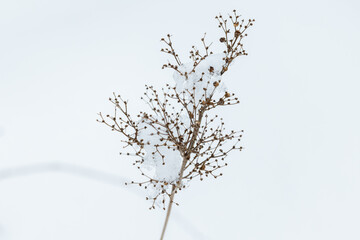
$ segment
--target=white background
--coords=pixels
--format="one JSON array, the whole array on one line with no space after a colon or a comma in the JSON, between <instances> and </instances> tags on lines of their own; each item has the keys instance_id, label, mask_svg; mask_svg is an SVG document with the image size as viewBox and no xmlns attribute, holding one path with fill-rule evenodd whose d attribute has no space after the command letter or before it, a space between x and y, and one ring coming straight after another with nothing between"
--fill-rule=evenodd
<instances>
[{"instance_id":1,"label":"white background","mask_svg":"<svg viewBox=\"0 0 360 240\"><path fill-rule=\"evenodd\" d=\"M240 97L241 104L223 110L222 114L229 129L245 129L243 141L244 151L230 156L223 178L201 182L193 181L189 189L176 196L180 206L174 208L165 239L236 239L247 240L360 239L360 144L359 81L360 31L359 2L354 0L330 1L311 0L297 1L121 1L110 0L96 1L72 0L52 1L30 0L1 0L0 5L0 240L158 239L165 215L163 210L149 211L144 191L135 187L123 187L122 178L136 179L140 174L132 168L131 159L120 157L120 137L95 121L97 112L111 113L113 109L107 98L115 91L131 101L134 114L145 107L139 100L145 84L161 86L172 81L172 71L160 69L166 58L158 51L161 47L160 38L171 32L178 51L185 57L193 43L199 44L203 33L207 32L208 41L213 41L214 50L219 50L218 40L220 33L214 18L219 12L226 14L236 9L246 18L255 18L256 22L244 43L249 55L241 58L233 64L224 79L228 87Z\"/></svg>"}]
</instances>

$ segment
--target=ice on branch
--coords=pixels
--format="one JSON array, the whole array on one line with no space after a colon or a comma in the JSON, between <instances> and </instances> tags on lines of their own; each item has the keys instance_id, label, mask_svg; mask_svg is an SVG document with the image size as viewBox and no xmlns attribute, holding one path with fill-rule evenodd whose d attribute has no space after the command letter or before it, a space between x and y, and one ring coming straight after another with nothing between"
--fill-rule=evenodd
<instances>
[{"instance_id":1,"label":"ice on branch","mask_svg":"<svg viewBox=\"0 0 360 240\"><path fill-rule=\"evenodd\" d=\"M151 86L146 86L146 90L142 99L148 106L147 111L142 111L133 119L128 110L128 102L122 99L121 95L115 95L109 99L116 109L114 114L105 116L100 112L98 121L106 125L123 136L122 141L129 151L122 154L136 156L134 164L139 170L144 180L130 182L150 190L147 199L152 201L152 208L161 205L165 210L165 202L174 203L174 195L187 186L189 181L196 178L201 180L210 176L216 178L223 174L218 171L227 164L224 160L228 154L235 150L241 150L240 142L243 131L227 130L222 118L218 115L213 115L210 110L239 103L238 98L226 88L222 80L223 73L227 72L233 60L242 55L248 55L243 48L242 40L247 34L245 33L255 20L250 19L246 22L240 19L235 10L227 19L220 15L216 17L223 36L218 40L224 47L224 51L216 54L210 51L210 46L205 41L205 34L201 41L202 48L198 49L193 45L189 55L190 61L182 62L179 56L176 52L170 35L160 40L165 44L161 51L171 56L168 62L162 66L174 70L173 78L175 83L167 85L159 91Z\"/></svg>"},{"instance_id":2,"label":"ice on branch","mask_svg":"<svg viewBox=\"0 0 360 240\"><path fill-rule=\"evenodd\" d=\"M180 66L178 71L190 73L185 76L180 74L176 70L173 77L175 81L177 91L180 92L186 90L190 92L194 92L197 98L200 98L203 93L204 93L203 89L205 88L209 89L206 92L206 97L209 97L213 90L216 88L216 93L223 94L226 92L226 87L221 81L222 75L221 71L225 63L225 54L212 54L208 56L202 61L198 64L196 68L192 71L193 66L193 62L189 62ZM214 87L214 83L219 83L219 86ZM194 91L192 89L195 87Z\"/></svg>"}]
</instances>

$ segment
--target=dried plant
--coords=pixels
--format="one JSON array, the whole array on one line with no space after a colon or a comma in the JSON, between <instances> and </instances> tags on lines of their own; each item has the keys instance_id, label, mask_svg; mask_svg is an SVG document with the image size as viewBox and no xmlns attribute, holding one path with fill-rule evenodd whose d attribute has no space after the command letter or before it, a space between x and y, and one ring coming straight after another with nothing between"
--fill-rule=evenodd
<instances>
[{"instance_id":1,"label":"dried plant","mask_svg":"<svg viewBox=\"0 0 360 240\"><path fill-rule=\"evenodd\" d=\"M140 112L135 118L130 115L128 108L128 102L119 95L115 95L109 99L116 109L114 115L104 115L100 112L98 121L106 125L123 136L124 147L132 150L121 154L132 155L137 158L133 164L138 168L145 180L137 182L133 181L129 184L136 184L149 190L149 195L147 199L152 201L151 210L160 205L165 210L168 204L166 217L161 238L163 239L173 203L179 205L174 200L175 193L187 187L190 180L198 178L202 181L206 177L210 176L216 178L222 175L218 170L227 165L225 159L228 154L235 150L241 150L240 141L243 131L227 131L224 126L223 119L217 115L209 115L210 110L239 103L238 99L234 94L227 91L221 79L223 74L228 71L230 64L239 56L247 54L243 47L242 40L247 36L246 32L255 20L250 19L245 23L235 11L226 18L221 15L215 17L224 35L218 40L226 47L222 54L214 54L210 50L210 46L205 41L205 36L201 39L203 51L198 50L194 45L190 52L190 63L183 63L175 50L170 35L160 40L166 45L161 51L170 55L173 60L163 65L163 68L169 68L175 71L174 75L175 85L168 84L159 91L151 86L146 86L146 91L142 98L149 107L149 111Z\"/></svg>"}]
</instances>

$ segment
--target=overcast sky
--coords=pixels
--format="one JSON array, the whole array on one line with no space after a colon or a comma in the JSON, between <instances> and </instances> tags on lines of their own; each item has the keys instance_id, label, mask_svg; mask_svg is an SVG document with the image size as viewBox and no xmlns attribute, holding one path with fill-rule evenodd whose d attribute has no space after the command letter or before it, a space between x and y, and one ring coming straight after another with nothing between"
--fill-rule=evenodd
<instances>
[{"instance_id":1,"label":"overcast sky","mask_svg":"<svg viewBox=\"0 0 360 240\"><path fill-rule=\"evenodd\" d=\"M359 111L360 17L360 3L354 0L330 1L313 0L293 1L238 0L206 1L158 1L72 0L52 1L30 0L1 0L0 5L0 240L79 240L159 239L165 213L161 210L149 211L150 203L145 200L146 193L141 189L125 187L121 184L124 179L135 179L140 175L131 164L133 159L120 157L120 137L95 121L98 111L111 113L113 109L107 100L114 90L130 101L134 114L145 107L139 100L145 84L160 86L172 82L172 71L160 69L167 58L160 53L160 38L171 32L176 47L185 59L192 44L199 44L204 31L217 52L220 48L218 42L220 34L214 17L220 12L226 14L235 9L246 19L255 18L256 22L244 44L250 56L242 57L232 65L224 80L229 89L240 97L241 104L225 109L222 114L229 129L244 129L243 152L230 154L223 178L201 182L193 181L190 187L176 196L180 206L174 208L165 239L214 239L269 240L337 239L360 240L360 115Z\"/></svg>"}]
</instances>

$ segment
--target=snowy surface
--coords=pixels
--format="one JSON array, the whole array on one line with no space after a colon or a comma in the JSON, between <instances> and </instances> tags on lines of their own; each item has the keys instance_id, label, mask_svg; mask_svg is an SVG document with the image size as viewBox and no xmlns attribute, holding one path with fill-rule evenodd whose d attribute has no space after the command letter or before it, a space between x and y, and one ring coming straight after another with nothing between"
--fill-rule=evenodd
<instances>
[{"instance_id":1,"label":"snowy surface","mask_svg":"<svg viewBox=\"0 0 360 240\"><path fill-rule=\"evenodd\" d=\"M256 18L256 23L243 45L250 55L237 60L223 79L229 91L237 94L242 104L224 109L223 116L228 129L245 129L243 141L244 151L232 155L222 178L205 182L192 182L188 189L177 196L180 206L175 208L168 227L167 239L215 239L270 240L337 239L360 240L360 160L360 115L358 110L360 79L358 68L360 59L359 1L262 1L184 1L172 4L166 1L92 1L72 0L58 1L0 1L0 159L0 240L158 239L165 214L162 210L148 211L149 204L142 189L123 186L122 179L132 179L140 173L132 166L132 158L118 155L120 137L95 121L98 111L112 112L113 108L107 100L113 91L123 94L136 114L145 108L139 99L146 83L159 88L173 79L172 71L160 69L166 58L160 53L161 45L160 38L169 33L173 35L174 46L185 57L193 44L199 44L205 30L217 53L219 32L214 16L220 12L225 14L235 8L246 18Z\"/></svg>"}]
</instances>

